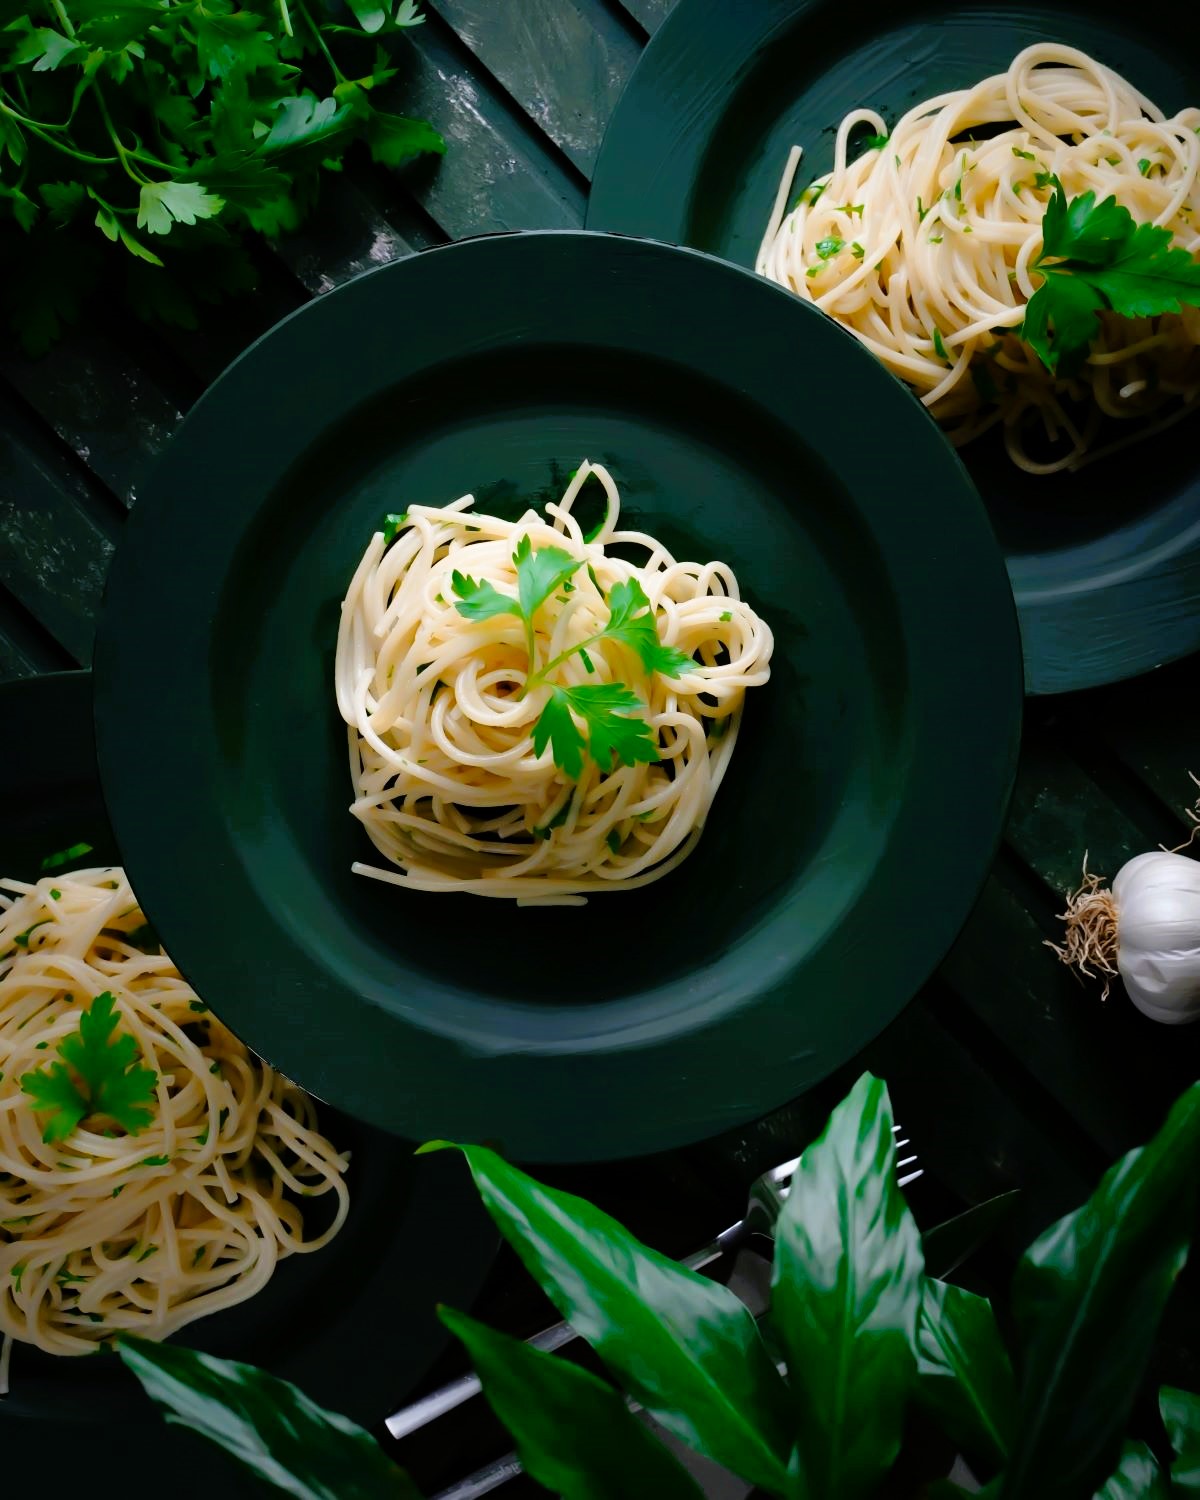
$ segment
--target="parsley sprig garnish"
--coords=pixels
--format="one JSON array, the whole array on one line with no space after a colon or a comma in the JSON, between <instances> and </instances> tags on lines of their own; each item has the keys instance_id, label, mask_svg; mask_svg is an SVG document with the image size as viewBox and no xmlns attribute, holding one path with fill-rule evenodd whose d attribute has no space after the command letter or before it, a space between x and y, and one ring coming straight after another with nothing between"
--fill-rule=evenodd
<instances>
[{"instance_id":1,"label":"parsley sprig garnish","mask_svg":"<svg viewBox=\"0 0 1200 1500\"><path fill-rule=\"evenodd\" d=\"M0 35L0 241L8 274L3 292L10 323L31 352L41 352L81 310L83 300L107 269L122 272L136 313L195 328L200 304L254 286L254 269L239 240L245 229L272 235L297 226L315 202L321 168L338 169L349 145L361 139L374 160L391 169L420 153L445 151L443 139L426 121L391 112L386 94L398 70L380 40L423 22L413 0L176 0L36 0L26 12L9 6Z\"/></svg>"},{"instance_id":2,"label":"parsley sprig garnish","mask_svg":"<svg viewBox=\"0 0 1200 1500\"><path fill-rule=\"evenodd\" d=\"M595 670L589 649L606 642L625 647L636 656L644 673L675 678L697 666L691 655L661 642L648 597L636 579L620 580L604 595L589 568L589 574L609 610L604 626L539 666L535 618L539 610L584 566L583 560L556 546L534 549L527 533L520 539L512 556L517 578L517 596L502 592L491 583L453 572L452 587L458 612L471 621L510 615L522 622L529 665L522 696L547 686L550 693L532 732L535 752L540 756L549 744L555 764L574 780L582 774L584 750L605 770L616 761L627 765L659 759L655 737L642 715L645 704L632 688L619 682L567 686L552 680L555 673L573 656L579 655L589 673ZM587 728L585 736L576 720Z\"/></svg>"},{"instance_id":3,"label":"parsley sprig garnish","mask_svg":"<svg viewBox=\"0 0 1200 1500\"><path fill-rule=\"evenodd\" d=\"M81 1013L78 1030L62 1040L56 1049L61 1061L52 1063L48 1069L24 1074L20 1086L37 1111L48 1113L43 1128L44 1142L64 1140L87 1115L105 1115L130 1134L136 1134L150 1123L154 1115L148 1107L158 1081L156 1072L138 1064L141 1056L136 1040L125 1032L114 1036L119 1022L114 995L107 991L94 998L91 1007Z\"/></svg>"},{"instance_id":4,"label":"parsley sprig garnish","mask_svg":"<svg viewBox=\"0 0 1200 1500\"><path fill-rule=\"evenodd\" d=\"M1082 361L1098 330L1097 314L1106 309L1127 317L1146 317L1179 312L1184 304L1200 307L1200 265L1185 248L1173 245L1171 231L1136 219L1111 196L1097 203L1093 190L1069 199L1057 178L1043 217L1043 249L1033 268L1044 278L1027 305L1019 333L1051 371L1067 374Z\"/></svg>"}]
</instances>

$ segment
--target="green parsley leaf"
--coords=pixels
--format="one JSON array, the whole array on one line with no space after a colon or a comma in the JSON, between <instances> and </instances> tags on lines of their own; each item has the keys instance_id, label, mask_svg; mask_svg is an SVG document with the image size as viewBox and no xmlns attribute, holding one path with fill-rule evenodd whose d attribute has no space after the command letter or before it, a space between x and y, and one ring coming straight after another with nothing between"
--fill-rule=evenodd
<instances>
[{"instance_id":1,"label":"green parsley leaf","mask_svg":"<svg viewBox=\"0 0 1200 1500\"><path fill-rule=\"evenodd\" d=\"M844 247L845 242L840 237L830 236L816 242L815 251L822 261L827 260L840 252Z\"/></svg>"},{"instance_id":2,"label":"green parsley leaf","mask_svg":"<svg viewBox=\"0 0 1200 1500\"><path fill-rule=\"evenodd\" d=\"M175 223L193 226L198 220L216 217L224 207L224 199L205 191L198 183L169 181L143 183L140 191L137 227L159 235L169 233Z\"/></svg>"},{"instance_id":3,"label":"green parsley leaf","mask_svg":"<svg viewBox=\"0 0 1200 1500\"><path fill-rule=\"evenodd\" d=\"M933 334L933 343L935 352L939 358L949 364L950 361L940 328L935 327Z\"/></svg>"},{"instance_id":4,"label":"green parsley leaf","mask_svg":"<svg viewBox=\"0 0 1200 1500\"><path fill-rule=\"evenodd\" d=\"M623 842L621 836L615 827L609 830L606 836L606 843L611 853L615 855L619 853Z\"/></svg>"},{"instance_id":5,"label":"green parsley leaf","mask_svg":"<svg viewBox=\"0 0 1200 1500\"><path fill-rule=\"evenodd\" d=\"M1022 149L1014 145L1012 148L1013 155L1020 159L1028 161L1036 161L1036 157L1034 153Z\"/></svg>"},{"instance_id":6,"label":"green parsley leaf","mask_svg":"<svg viewBox=\"0 0 1200 1500\"><path fill-rule=\"evenodd\" d=\"M140 1055L135 1039L127 1034L113 1035L119 1023L115 999L107 990L93 1000L91 1007L81 1014L78 1031L64 1038L56 1048L62 1061L51 1064L49 1071L26 1073L21 1080L21 1088L33 1101L35 1110L48 1112L42 1139L47 1142L65 1139L87 1114L109 1115L124 1130L133 1135L150 1123L154 1114L146 1106L153 1097L158 1075L151 1069L136 1065Z\"/></svg>"},{"instance_id":7,"label":"green parsley leaf","mask_svg":"<svg viewBox=\"0 0 1200 1500\"><path fill-rule=\"evenodd\" d=\"M440 155L446 152L446 141L426 120L392 115L373 109L368 118L366 128L366 139L371 158L383 166L394 169L420 155L427 153Z\"/></svg>"},{"instance_id":8,"label":"green parsley leaf","mask_svg":"<svg viewBox=\"0 0 1200 1500\"><path fill-rule=\"evenodd\" d=\"M1140 174L1144 177L1148 176L1152 166L1151 160L1142 158L1137 162L1138 168Z\"/></svg>"},{"instance_id":9,"label":"green parsley leaf","mask_svg":"<svg viewBox=\"0 0 1200 1500\"><path fill-rule=\"evenodd\" d=\"M165 1166L170 1164L170 1156L161 1154L142 1159L139 1165L149 1167Z\"/></svg>"},{"instance_id":10,"label":"green parsley leaf","mask_svg":"<svg viewBox=\"0 0 1200 1500\"><path fill-rule=\"evenodd\" d=\"M1041 171L1036 174L1034 180L1035 189L1042 190L1057 183L1057 179L1054 173L1047 171Z\"/></svg>"},{"instance_id":11,"label":"green parsley leaf","mask_svg":"<svg viewBox=\"0 0 1200 1500\"><path fill-rule=\"evenodd\" d=\"M619 642L636 652L648 674L656 672L672 679L696 668L695 660L686 653L661 643L648 598L636 578L614 584L607 598L610 615L601 638Z\"/></svg>"},{"instance_id":12,"label":"green parsley leaf","mask_svg":"<svg viewBox=\"0 0 1200 1500\"><path fill-rule=\"evenodd\" d=\"M623 684L613 683L566 688L555 686L533 730L534 753L541 755L549 743L555 764L574 780L581 774L585 748L603 771L610 771L614 755L622 765L659 760L654 734L642 716L645 706L635 693ZM576 724L573 714L578 714L589 730L586 739Z\"/></svg>"},{"instance_id":13,"label":"green parsley leaf","mask_svg":"<svg viewBox=\"0 0 1200 1500\"><path fill-rule=\"evenodd\" d=\"M517 600L502 593L486 580L478 581L454 571L452 575L452 590L458 601L455 606L458 612L466 618L477 621L508 614L521 618L521 609Z\"/></svg>"},{"instance_id":14,"label":"green parsley leaf","mask_svg":"<svg viewBox=\"0 0 1200 1500\"><path fill-rule=\"evenodd\" d=\"M521 611L526 620L531 621L538 608L583 565L582 561L559 547L545 547L534 550L528 534L520 538L512 560L517 570L518 589Z\"/></svg>"},{"instance_id":15,"label":"green parsley leaf","mask_svg":"<svg viewBox=\"0 0 1200 1500\"><path fill-rule=\"evenodd\" d=\"M891 136L877 134L873 134L865 138L863 145L864 151L879 150L883 150L889 142Z\"/></svg>"},{"instance_id":16,"label":"green parsley leaf","mask_svg":"<svg viewBox=\"0 0 1200 1500\"><path fill-rule=\"evenodd\" d=\"M385 545L390 545L398 535L400 531L408 525L408 512L402 513L390 513L385 515L382 529Z\"/></svg>"},{"instance_id":17,"label":"green parsley leaf","mask_svg":"<svg viewBox=\"0 0 1200 1500\"><path fill-rule=\"evenodd\" d=\"M1028 303L1020 334L1051 370L1069 369L1084 357L1096 330L1096 315L1105 308L1126 317L1147 317L1179 312L1183 305L1200 306L1200 264L1182 247L1173 245L1170 231L1136 219L1112 197L1097 203L1094 191L1069 200L1058 183L1043 217L1043 250L1035 267L1045 279Z\"/></svg>"},{"instance_id":18,"label":"green parsley leaf","mask_svg":"<svg viewBox=\"0 0 1200 1500\"><path fill-rule=\"evenodd\" d=\"M79 842L66 849L57 852L46 857L41 861L40 869L43 873L63 866L93 851L93 846L85 842Z\"/></svg>"}]
</instances>

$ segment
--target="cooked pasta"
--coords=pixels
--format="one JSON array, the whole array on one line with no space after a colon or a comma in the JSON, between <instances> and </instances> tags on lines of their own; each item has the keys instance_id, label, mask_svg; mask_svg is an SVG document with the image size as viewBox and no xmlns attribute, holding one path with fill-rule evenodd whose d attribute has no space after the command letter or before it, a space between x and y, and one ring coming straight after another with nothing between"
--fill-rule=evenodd
<instances>
[{"instance_id":1,"label":"cooked pasta","mask_svg":"<svg viewBox=\"0 0 1200 1500\"><path fill-rule=\"evenodd\" d=\"M641 887L673 871L695 846L735 747L745 691L768 681L771 630L740 596L736 578L726 564L679 562L651 535L621 529L618 491L606 468L584 462L545 517L530 510L514 523L474 511L469 494L444 507L411 506L398 536L373 535L343 603L336 662L337 701L348 728L355 814L392 869L355 863L355 872L411 888L580 905L588 894ZM565 738L582 737L580 705L591 695L614 703L624 692L624 707L590 736L592 751L607 732L642 738L630 764L604 747L572 768L557 739L541 748L538 722L570 700L572 714L557 721ZM563 581L527 621L516 610L470 619L469 589L486 599L525 597L524 569L544 567L556 554ZM583 486L593 475L605 491L606 513L596 533L585 536L572 510ZM638 616L624 634L612 630L623 600ZM671 671L649 670L628 641L633 638ZM615 547L645 555L636 565L613 552Z\"/></svg>"},{"instance_id":2,"label":"cooked pasta","mask_svg":"<svg viewBox=\"0 0 1200 1500\"><path fill-rule=\"evenodd\" d=\"M873 109L857 109L843 119L837 132L834 167L785 208L801 152L793 148L757 259L757 271L806 298L852 331L887 367L913 387L958 446L1000 422L1011 458L1030 472L1055 472L1154 432L1200 403L1200 308L1148 318L1100 314L1100 330L1080 371L1065 380L1056 378L1015 334L1040 280L1033 265L1042 246L1042 218L1056 178L1069 198L1089 192L1115 199L1137 219L1171 230L1175 244L1197 255L1200 245L1200 109L1189 107L1169 118L1123 78L1077 49L1044 42L1021 51L1007 72L925 101L908 112L888 135L885 122ZM878 141L851 160L851 139L864 126ZM1131 435L1114 439L1106 421L1138 423Z\"/></svg>"},{"instance_id":3,"label":"cooked pasta","mask_svg":"<svg viewBox=\"0 0 1200 1500\"><path fill-rule=\"evenodd\" d=\"M113 867L46 876L34 883L0 879L0 1332L4 1341L0 1389L5 1389L11 1340L25 1341L55 1355L83 1355L122 1330L157 1339L196 1319L251 1297L266 1284L281 1257L322 1248L340 1230L348 1210L345 1158L318 1132L313 1103L304 1093L253 1055L210 1013L152 939L123 872ZM330 1193L335 1207L323 1232L309 1235L298 1202ZM106 1068L105 1094L97 1093L76 1070L80 1040L92 1031L85 1067ZM63 1094L64 1109L43 1108L47 1092ZM102 1015L112 1022L107 1039L93 1034ZM72 1097L81 1117L72 1124Z\"/></svg>"}]
</instances>

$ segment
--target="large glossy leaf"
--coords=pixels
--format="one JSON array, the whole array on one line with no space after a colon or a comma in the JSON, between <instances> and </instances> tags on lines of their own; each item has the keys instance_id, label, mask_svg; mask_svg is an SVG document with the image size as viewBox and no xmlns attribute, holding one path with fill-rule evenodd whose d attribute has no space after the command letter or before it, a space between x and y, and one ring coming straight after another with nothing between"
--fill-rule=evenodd
<instances>
[{"instance_id":1,"label":"large glossy leaf","mask_svg":"<svg viewBox=\"0 0 1200 1500\"><path fill-rule=\"evenodd\" d=\"M1178 1493L1200 1493L1200 1395L1170 1387L1163 1387L1159 1394L1160 1413L1175 1456L1171 1471L1173 1490Z\"/></svg>"},{"instance_id":2,"label":"large glossy leaf","mask_svg":"<svg viewBox=\"0 0 1200 1500\"><path fill-rule=\"evenodd\" d=\"M1186 1259L1196 1201L1195 1186L1200 1148L1200 1085L1194 1085L1177 1101L1161 1131L1148 1145L1127 1154L1109 1170L1088 1202L1045 1232L1025 1254L1014 1277L1012 1305L1018 1333L1017 1363L1021 1373L1020 1416L1001 1492L1005 1500L1089 1500L1113 1468L1134 1394L1143 1378L1160 1317L1173 1284Z\"/></svg>"},{"instance_id":3,"label":"large glossy leaf","mask_svg":"<svg viewBox=\"0 0 1200 1500\"><path fill-rule=\"evenodd\" d=\"M784 1489L790 1440L786 1389L768 1355L751 1313L728 1289L686 1269L642 1244L618 1223L583 1199L546 1187L484 1147L462 1148L489 1213L529 1270L577 1333L591 1344L629 1392L678 1438L751 1482L778 1493Z\"/></svg>"},{"instance_id":4,"label":"large glossy leaf","mask_svg":"<svg viewBox=\"0 0 1200 1500\"><path fill-rule=\"evenodd\" d=\"M323 1410L292 1385L255 1368L171 1345L152 1343L126 1336L118 1344L118 1353L154 1401L165 1410L166 1421L188 1427L219 1446L258 1477L296 1500L421 1500L407 1474L390 1462L371 1435L344 1416Z\"/></svg>"},{"instance_id":5,"label":"large glossy leaf","mask_svg":"<svg viewBox=\"0 0 1200 1500\"><path fill-rule=\"evenodd\" d=\"M1117 1468L1104 1485L1096 1492L1094 1500L1170 1500L1170 1486L1153 1453L1144 1442L1126 1441Z\"/></svg>"},{"instance_id":6,"label":"large glossy leaf","mask_svg":"<svg viewBox=\"0 0 1200 1500\"><path fill-rule=\"evenodd\" d=\"M1015 1207L1020 1195L1020 1189L1013 1189L993 1197L926 1231L921 1239L927 1275L940 1279L948 1277L991 1237Z\"/></svg>"},{"instance_id":7,"label":"large glossy leaf","mask_svg":"<svg viewBox=\"0 0 1200 1500\"><path fill-rule=\"evenodd\" d=\"M636 1495L654 1496L656 1500L702 1500L701 1491L675 1458L629 1410L622 1396L603 1380L558 1356L542 1353L463 1314L442 1307L440 1317L466 1347L482 1383L484 1395L512 1437L525 1472L563 1500L627 1500Z\"/></svg>"},{"instance_id":8,"label":"large glossy leaf","mask_svg":"<svg viewBox=\"0 0 1200 1500\"><path fill-rule=\"evenodd\" d=\"M1015 1378L989 1301L965 1290L927 1277L923 1285L917 1341L918 1390L922 1402L935 1414L946 1433L972 1459L979 1459L994 1472L1003 1464L1015 1422L1017 1403Z\"/></svg>"},{"instance_id":9,"label":"large glossy leaf","mask_svg":"<svg viewBox=\"0 0 1200 1500\"><path fill-rule=\"evenodd\" d=\"M811 1500L849 1500L870 1493L892 1464L899 1450L904 1408L915 1379L914 1342L922 1275L919 1235L895 1179L891 1108L885 1085L867 1073L833 1113L822 1137L804 1153L778 1223L770 1323L786 1355L793 1402L795 1492Z\"/></svg>"}]
</instances>

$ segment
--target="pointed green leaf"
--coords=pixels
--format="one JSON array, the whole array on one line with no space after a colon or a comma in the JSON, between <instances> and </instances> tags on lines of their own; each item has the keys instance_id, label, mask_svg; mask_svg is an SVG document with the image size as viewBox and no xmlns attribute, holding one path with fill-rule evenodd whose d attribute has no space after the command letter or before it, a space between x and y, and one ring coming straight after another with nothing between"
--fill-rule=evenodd
<instances>
[{"instance_id":1,"label":"pointed green leaf","mask_svg":"<svg viewBox=\"0 0 1200 1500\"><path fill-rule=\"evenodd\" d=\"M1094 1500L1170 1500L1171 1488L1154 1455L1145 1443L1138 1441L1126 1441L1118 1466L1108 1480L1095 1494Z\"/></svg>"},{"instance_id":2,"label":"pointed green leaf","mask_svg":"<svg viewBox=\"0 0 1200 1500\"><path fill-rule=\"evenodd\" d=\"M780 1493L786 1485L786 1455L790 1444L786 1390L770 1359L750 1311L728 1290L641 1244L617 1222L581 1198L542 1185L486 1148L466 1145L462 1149L489 1213L529 1270L577 1333L591 1344L627 1390L675 1436L751 1482Z\"/></svg>"},{"instance_id":3,"label":"pointed green leaf","mask_svg":"<svg viewBox=\"0 0 1200 1500\"><path fill-rule=\"evenodd\" d=\"M923 1284L917 1344L918 1394L923 1404L936 1415L944 1432L971 1458L985 1462L993 1471L1003 1464L1016 1416L1016 1387L1012 1369L989 1301L965 1290L927 1277Z\"/></svg>"},{"instance_id":4,"label":"pointed green leaf","mask_svg":"<svg viewBox=\"0 0 1200 1500\"><path fill-rule=\"evenodd\" d=\"M465 1345L481 1381L486 1399L511 1435L525 1472L563 1500L627 1500L636 1495L654 1496L654 1500L702 1500L701 1491L679 1463L631 1412L618 1392L591 1373L559 1357L537 1351L458 1312L441 1307L440 1318Z\"/></svg>"},{"instance_id":5,"label":"pointed green leaf","mask_svg":"<svg viewBox=\"0 0 1200 1500\"><path fill-rule=\"evenodd\" d=\"M122 1336L117 1352L151 1398L165 1411L167 1421L192 1429L221 1448L260 1479L298 1500L421 1500L407 1475L387 1458L370 1434L345 1417L322 1409L291 1384L256 1368L179 1347Z\"/></svg>"},{"instance_id":6,"label":"pointed green leaf","mask_svg":"<svg viewBox=\"0 0 1200 1500\"><path fill-rule=\"evenodd\" d=\"M1177 1388L1163 1387L1159 1393L1160 1414L1175 1456L1171 1472L1173 1492L1183 1494L1200 1494L1200 1396Z\"/></svg>"},{"instance_id":7,"label":"pointed green leaf","mask_svg":"<svg viewBox=\"0 0 1200 1500\"><path fill-rule=\"evenodd\" d=\"M1006 1500L1059 1500L1093 1493L1114 1465L1132 1401L1144 1375L1163 1308L1187 1255L1196 1203L1196 1180L1200 1154L1200 1084L1195 1084L1177 1100L1164 1126L1149 1144L1126 1155L1107 1172L1089 1201L1046 1231L1024 1255L1013 1282L1012 1307L1018 1335L1017 1362L1021 1375L1020 1417L1001 1491Z\"/></svg>"},{"instance_id":8,"label":"pointed green leaf","mask_svg":"<svg viewBox=\"0 0 1200 1500\"><path fill-rule=\"evenodd\" d=\"M1019 1189L1013 1189L993 1197L926 1231L922 1237L922 1247L927 1275L940 1279L948 1277L990 1238L1016 1205L1020 1195Z\"/></svg>"},{"instance_id":9,"label":"pointed green leaf","mask_svg":"<svg viewBox=\"0 0 1200 1500\"><path fill-rule=\"evenodd\" d=\"M904 1408L915 1381L914 1343L921 1287L922 1259L918 1232L895 1178L891 1107L884 1084L866 1073L831 1116L823 1136L803 1154L776 1229L776 1251L770 1323L787 1357L797 1444L798 1496L811 1500L849 1500L872 1493L899 1452Z\"/></svg>"}]
</instances>

